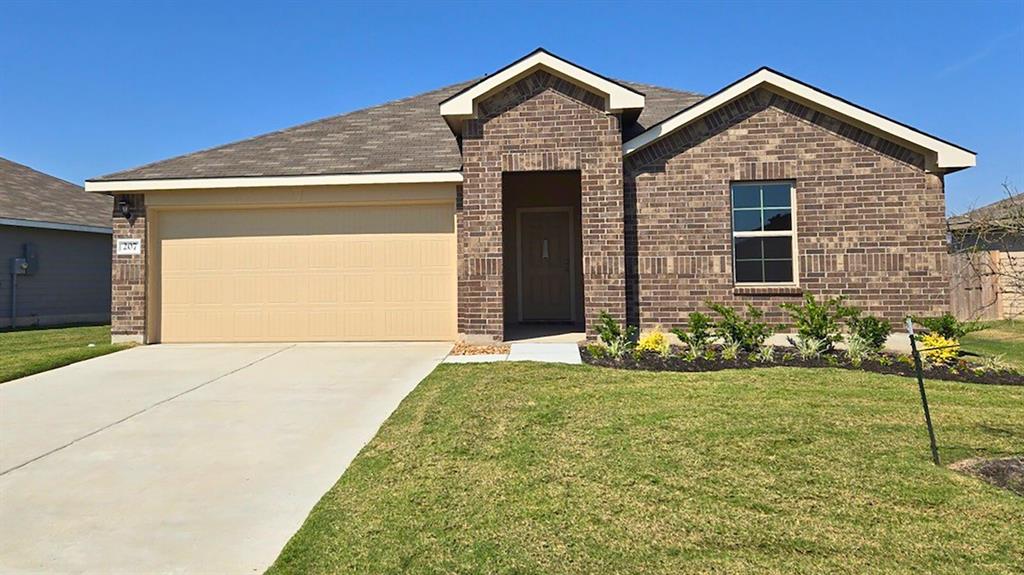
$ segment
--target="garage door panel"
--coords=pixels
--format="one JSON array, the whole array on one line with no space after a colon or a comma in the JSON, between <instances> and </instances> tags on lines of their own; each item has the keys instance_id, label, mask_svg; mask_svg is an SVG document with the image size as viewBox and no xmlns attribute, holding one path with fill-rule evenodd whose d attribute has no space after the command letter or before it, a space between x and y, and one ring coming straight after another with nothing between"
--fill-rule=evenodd
<instances>
[{"instance_id":1,"label":"garage door panel","mask_svg":"<svg viewBox=\"0 0 1024 575\"><path fill-rule=\"evenodd\" d=\"M454 207L450 204L281 209L189 210L159 212L161 341L316 341L371 340L447 340L455 337L456 317Z\"/></svg>"}]
</instances>

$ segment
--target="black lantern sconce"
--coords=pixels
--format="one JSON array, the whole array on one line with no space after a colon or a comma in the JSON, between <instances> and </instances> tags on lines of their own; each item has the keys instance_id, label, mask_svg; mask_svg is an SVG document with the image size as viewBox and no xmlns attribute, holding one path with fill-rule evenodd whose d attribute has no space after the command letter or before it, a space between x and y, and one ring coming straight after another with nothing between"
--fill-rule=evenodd
<instances>
[{"instance_id":1,"label":"black lantern sconce","mask_svg":"<svg viewBox=\"0 0 1024 575\"><path fill-rule=\"evenodd\" d=\"M118 209L121 216L128 221L132 221L132 214L131 207L128 201L124 199L120 199L117 204Z\"/></svg>"}]
</instances>

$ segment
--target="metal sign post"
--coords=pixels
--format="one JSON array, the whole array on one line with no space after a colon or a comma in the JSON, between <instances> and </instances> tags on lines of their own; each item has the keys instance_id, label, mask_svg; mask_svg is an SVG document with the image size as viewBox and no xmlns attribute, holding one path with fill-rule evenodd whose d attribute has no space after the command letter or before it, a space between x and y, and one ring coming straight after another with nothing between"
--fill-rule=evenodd
<instances>
[{"instance_id":1,"label":"metal sign post","mask_svg":"<svg viewBox=\"0 0 1024 575\"><path fill-rule=\"evenodd\" d=\"M911 348L915 366L919 390L930 440L930 445L933 461L936 466L941 465L934 431L932 423L924 385L922 364L919 352L916 345L912 319L908 317L906 320L907 331L910 339Z\"/></svg>"}]
</instances>

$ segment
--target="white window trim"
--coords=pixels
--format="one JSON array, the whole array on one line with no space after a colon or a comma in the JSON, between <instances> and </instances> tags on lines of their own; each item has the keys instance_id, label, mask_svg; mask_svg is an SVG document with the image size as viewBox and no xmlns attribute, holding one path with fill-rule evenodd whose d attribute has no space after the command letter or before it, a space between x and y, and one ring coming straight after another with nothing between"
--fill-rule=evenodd
<instances>
[{"instance_id":1,"label":"white window trim","mask_svg":"<svg viewBox=\"0 0 1024 575\"><path fill-rule=\"evenodd\" d=\"M796 182L789 180L741 180L729 182L730 218L730 229L734 224L733 187L745 185L788 185L790 189L791 230L787 231L774 230L770 231L739 231L731 230L730 248L732 253L732 273L734 286L744 288L752 287L756 288L763 287L767 288L780 287L800 287L800 274L798 244L798 227L797 223L798 211L796 197ZM736 275L737 270L734 238L745 238L746 237L791 237L792 265L792 272L793 282L741 282L737 280Z\"/></svg>"}]
</instances>

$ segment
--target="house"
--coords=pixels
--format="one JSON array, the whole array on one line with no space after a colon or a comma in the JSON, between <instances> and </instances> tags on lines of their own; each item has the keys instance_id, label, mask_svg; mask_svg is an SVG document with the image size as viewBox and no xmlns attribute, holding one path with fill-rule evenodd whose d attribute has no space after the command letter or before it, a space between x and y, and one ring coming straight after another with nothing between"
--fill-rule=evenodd
<instances>
[{"instance_id":1,"label":"house","mask_svg":"<svg viewBox=\"0 0 1024 575\"><path fill-rule=\"evenodd\" d=\"M0 157L0 295L0 327L50 325L84 323L107 323L110 319L111 293L111 198L87 193L81 187Z\"/></svg>"},{"instance_id":2,"label":"house","mask_svg":"<svg viewBox=\"0 0 1024 575\"><path fill-rule=\"evenodd\" d=\"M952 312L961 320L978 320L1021 319L1024 315L1024 194L1009 194L1007 198L948 219L952 270L951 297Z\"/></svg>"},{"instance_id":3,"label":"house","mask_svg":"<svg viewBox=\"0 0 1024 575\"><path fill-rule=\"evenodd\" d=\"M405 99L89 180L85 189L113 195L126 217L114 217L114 238L141 243L141 251L113 255L114 338L150 342L306 340L436 340L497 341L524 325L559 325L568 331L590 325L602 310L642 327L678 325L707 301L764 307L772 321L783 321L778 303L797 300L803 293L846 295L852 303L897 322L906 314L935 314L947 309L949 278L944 209L943 175L974 165L976 154L764 67L706 97L683 91L611 79L539 49L487 76Z\"/></svg>"}]
</instances>

